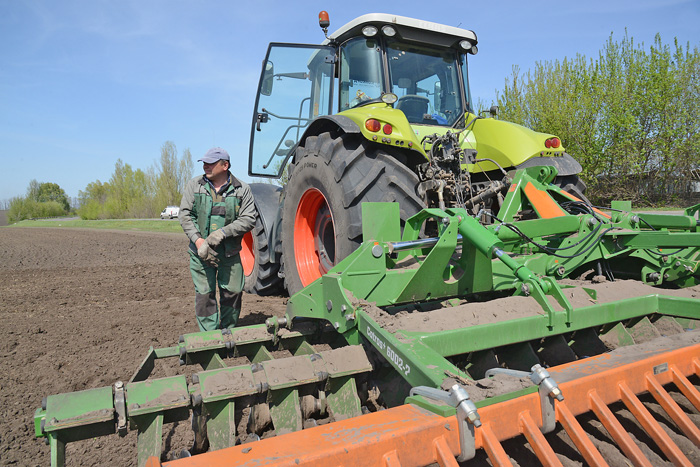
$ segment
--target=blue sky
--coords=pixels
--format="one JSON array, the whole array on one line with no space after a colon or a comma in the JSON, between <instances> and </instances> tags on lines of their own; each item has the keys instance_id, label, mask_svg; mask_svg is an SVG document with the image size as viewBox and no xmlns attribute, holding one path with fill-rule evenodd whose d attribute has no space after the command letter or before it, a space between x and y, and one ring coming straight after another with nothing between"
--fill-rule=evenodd
<instances>
[{"instance_id":1,"label":"blue sky","mask_svg":"<svg viewBox=\"0 0 700 467\"><path fill-rule=\"evenodd\" d=\"M25 195L30 180L58 183L71 198L93 181L108 182L118 158L135 168L146 169L154 165L164 142L173 141L180 153L188 147L196 161L211 146L221 146L230 151L233 171L246 180L251 117L261 64L269 42L319 43L324 38L316 20L320 9L330 13L331 31L361 14L376 12L397 14L474 30L479 38L479 54L470 58L470 83L474 97L490 103L515 64L525 71L537 62L572 57L579 53L595 58L611 33L620 39L626 30L638 42L651 43L658 32L665 43L672 43L674 37L700 47L700 0L640 0L568 2L554 1L495 1L430 2L413 0L373 2L259 1L254 2L157 0L0 0L0 201Z\"/></svg>"}]
</instances>

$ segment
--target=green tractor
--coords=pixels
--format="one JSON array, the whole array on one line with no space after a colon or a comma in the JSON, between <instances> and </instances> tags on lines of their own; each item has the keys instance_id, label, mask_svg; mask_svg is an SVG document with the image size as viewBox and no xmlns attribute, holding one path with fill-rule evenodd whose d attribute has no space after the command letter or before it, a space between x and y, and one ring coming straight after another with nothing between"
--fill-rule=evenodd
<instances>
[{"instance_id":1,"label":"green tractor","mask_svg":"<svg viewBox=\"0 0 700 467\"><path fill-rule=\"evenodd\" d=\"M473 31L389 14L368 14L355 19L328 37L329 15L322 11L318 18L327 40L321 45L271 43L263 64L252 123L249 163L249 176L287 179L283 189L263 183L251 184L260 216L255 230L245 238L242 257L246 276L246 291L261 294L277 293L284 285L291 295L323 275L360 245L362 238L361 204L365 202L399 202L402 223L424 208L464 208L487 224L499 211L515 170L536 166L554 166L558 174L553 183L582 200L585 187L579 179L580 164L566 152L559 138L494 118L497 108L478 114L469 91L467 55L477 53L477 37ZM427 224L425 235L434 234L436 229Z\"/></svg>"}]
</instances>

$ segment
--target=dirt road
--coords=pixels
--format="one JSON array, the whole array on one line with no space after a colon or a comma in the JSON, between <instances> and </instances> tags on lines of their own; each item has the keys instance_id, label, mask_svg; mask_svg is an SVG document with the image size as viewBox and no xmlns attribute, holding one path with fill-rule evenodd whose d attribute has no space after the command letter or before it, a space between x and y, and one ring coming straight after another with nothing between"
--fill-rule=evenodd
<instances>
[{"instance_id":1,"label":"dirt road","mask_svg":"<svg viewBox=\"0 0 700 467\"><path fill-rule=\"evenodd\" d=\"M186 239L184 235L52 228L0 228L0 415L0 465L49 465L49 449L42 440L34 438L33 413L46 395L112 385L117 380L127 381L143 359L149 347L168 347L176 344L181 334L197 331L193 306L194 294L187 266ZM124 439L114 436L67 444L68 465L136 465L136 433L132 430ZM240 325L261 324L270 314L283 315L285 298L277 297L260 297L246 295L244 299ZM182 450L189 429L183 421L166 440L165 449ZM174 375L176 370L164 365L162 376Z\"/></svg>"}]
</instances>

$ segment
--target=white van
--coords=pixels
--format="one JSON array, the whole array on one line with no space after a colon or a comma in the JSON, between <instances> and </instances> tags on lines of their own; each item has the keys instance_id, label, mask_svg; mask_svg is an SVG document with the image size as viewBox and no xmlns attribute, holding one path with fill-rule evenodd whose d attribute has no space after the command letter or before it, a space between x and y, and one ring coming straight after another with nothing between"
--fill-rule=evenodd
<instances>
[{"instance_id":1,"label":"white van","mask_svg":"<svg viewBox=\"0 0 700 467\"><path fill-rule=\"evenodd\" d=\"M168 206L160 213L160 218L163 219L169 218L170 219L177 218L179 214L179 207L177 206Z\"/></svg>"}]
</instances>

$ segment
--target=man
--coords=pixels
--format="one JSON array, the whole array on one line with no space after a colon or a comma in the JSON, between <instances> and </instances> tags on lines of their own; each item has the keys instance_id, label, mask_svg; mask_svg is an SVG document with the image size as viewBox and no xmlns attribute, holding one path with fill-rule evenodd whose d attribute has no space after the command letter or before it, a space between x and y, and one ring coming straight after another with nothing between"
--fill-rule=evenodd
<instances>
[{"instance_id":1,"label":"man","mask_svg":"<svg viewBox=\"0 0 700 467\"><path fill-rule=\"evenodd\" d=\"M209 150L199 161L203 162L204 175L196 177L188 182L181 201L179 219L185 233L189 239L190 269L195 288L195 309L197 322L201 331L230 328L235 326L240 315L244 274L239 254L243 235L255 226L256 212L252 194L248 185L235 178L230 172L230 156L224 149L216 147ZM217 283L219 290L219 307L216 300Z\"/></svg>"}]
</instances>

